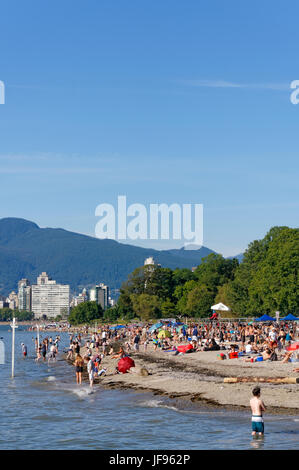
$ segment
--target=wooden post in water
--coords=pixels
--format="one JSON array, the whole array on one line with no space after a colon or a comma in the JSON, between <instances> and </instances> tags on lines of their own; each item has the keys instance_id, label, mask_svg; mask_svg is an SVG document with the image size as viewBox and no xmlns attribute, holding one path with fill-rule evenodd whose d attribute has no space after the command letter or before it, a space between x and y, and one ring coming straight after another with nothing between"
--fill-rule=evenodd
<instances>
[{"instance_id":1,"label":"wooden post in water","mask_svg":"<svg viewBox=\"0 0 299 470\"><path fill-rule=\"evenodd\" d=\"M37 343L38 341L37 348L37 354L39 350L40 341L39 332L39 326L40 325L36 324L37 332Z\"/></svg>"},{"instance_id":2,"label":"wooden post in water","mask_svg":"<svg viewBox=\"0 0 299 470\"><path fill-rule=\"evenodd\" d=\"M13 379L14 375L14 370L15 352L15 329L18 328L15 321L16 320L14 316L12 324L10 325L12 329L12 363L11 376Z\"/></svg>"}]
</instances>

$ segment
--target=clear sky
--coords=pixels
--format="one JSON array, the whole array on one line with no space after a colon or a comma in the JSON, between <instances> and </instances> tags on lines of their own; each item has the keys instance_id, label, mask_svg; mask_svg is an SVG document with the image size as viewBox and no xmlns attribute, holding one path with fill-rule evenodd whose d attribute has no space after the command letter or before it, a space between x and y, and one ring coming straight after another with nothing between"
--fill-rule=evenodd
<instances>
[{"instance_id":1,"label":"clear sky","mask_svg":"<svg viewBox=\"0 0 299 470\"><path fill-rule=\"evenodd\" d=\"M118 195L126 195L129 203L204 203L204 245L227 256L242 252L251 240L263 237L273 225L298 226L299 107L290 102L290 83L299 78L299 1L250 1L151 0L23 1L1 1L0 20L0 78L5 84L5 104L0 106L0 173L1 217L23 217L44 226L57 227L93 235L96 223L95 208L100 203L116 204ZM149 246L166 247L173 245L149 242Z\"/></svg>"}]
</instances>

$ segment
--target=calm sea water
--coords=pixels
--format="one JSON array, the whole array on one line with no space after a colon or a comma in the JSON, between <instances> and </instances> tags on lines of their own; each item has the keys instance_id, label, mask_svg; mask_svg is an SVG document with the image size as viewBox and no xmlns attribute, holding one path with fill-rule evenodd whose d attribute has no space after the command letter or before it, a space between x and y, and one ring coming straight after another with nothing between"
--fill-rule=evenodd
<instances>
[{"instance_id":1,"label":"calm sea water","mask_svg":"<svg viewBox=\"0 0 299 470\"><path fill-rule=\"evenodd\" d=\"M0 426L0 449L115 449L119 450L130 449L293 449L299 448L299 418L292 416L276 416L266 415L265 420L265 439L253 439L250 434L250 412L230 412L217 409L213 410L192 405L183 405L178 402L148 394L128 391L106 390L96 387L92 393L88 385L76 386L73 368L60 359L55 364L35 363L33 333L20 328L16 332L16 347L15 378L11 380L11 334L8 326L0 326L0 335L3 339L6 349L6 363L0 366L0 391L1 403ZM28 346L28 357L23 360L21 352L21 341ZM61 334L60 350L68 344L68 334ZM41 337L47 336L42 332Z\"/></svg>"}]
</instances>

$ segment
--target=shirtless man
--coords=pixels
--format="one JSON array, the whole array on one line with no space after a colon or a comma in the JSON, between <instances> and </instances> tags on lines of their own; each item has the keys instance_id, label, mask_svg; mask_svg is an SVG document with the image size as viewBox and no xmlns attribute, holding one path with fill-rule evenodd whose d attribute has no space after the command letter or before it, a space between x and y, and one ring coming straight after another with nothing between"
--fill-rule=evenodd
<instances>
[{"instance_id":1,"label":"shirtless man","mask_svg":"<svg viewBox=\"0 0 299 470\"><path fill-rule=\"evenodd\" d=\"M261 437L264 433L264 428L263 413L266 409L266 408L263 402L260 398L260 387L256 386L252 391L253 397L250 401L250 404L252 412L252 436L254 436L258 433Z\"/></svg>"}]
</instances>

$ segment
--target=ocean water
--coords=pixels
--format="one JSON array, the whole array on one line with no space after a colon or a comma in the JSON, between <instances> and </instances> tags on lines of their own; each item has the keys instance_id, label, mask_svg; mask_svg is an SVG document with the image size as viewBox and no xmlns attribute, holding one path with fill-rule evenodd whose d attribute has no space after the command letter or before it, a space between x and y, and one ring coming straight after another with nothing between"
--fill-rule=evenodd
<instances>
[{"instance_id":1,"label":"ocean water","mask_svg":"<svg viewBox=\"0 0 299 470\"><path fill-rule=\"evenodd\" d=\"M5 345L5 364L0 365L0 391L1 403L0 426L0 449L105 449L110 450L167 449L171 450L190 449L208 450L215 449L299 449L299 417L283 415L273 416L265 414L265 438L252 438L251 434L250 411L240 412L207 408L185 403L146 393L118 390L106 390L96 386L92 392L87 384L76 386L74 369L60 358L56 363L35 363L34 340L35 333L27 331L20 326L16 331L15 354L15 378L11 379L11 334L9 326L0 326L0 336ZM21 353L21 341L28 346L28 357L24 360ZM61 334L60 350L68 344L68 334ZM55 332L47 335L55 337ZM47 336L41 332L41 337Z\"/></svg>"}]
</instances>

